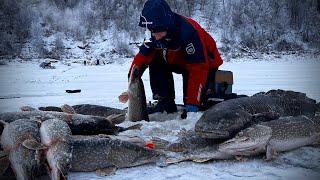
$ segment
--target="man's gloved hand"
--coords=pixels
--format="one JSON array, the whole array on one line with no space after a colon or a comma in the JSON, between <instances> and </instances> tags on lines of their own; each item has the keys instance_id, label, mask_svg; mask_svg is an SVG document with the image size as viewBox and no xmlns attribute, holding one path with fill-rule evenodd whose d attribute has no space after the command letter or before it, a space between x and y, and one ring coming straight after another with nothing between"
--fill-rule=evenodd
<instances>
[{"instance_id":1,"label":"man's gloved hand","mask_svg":"<svg viewBox=\"0 0 320 180\"><path fill-rule=\"evenodd\" d=\"M141 50L139 52L144 55L148 55L153 49L157 47L157 45L154 39L152 37L150 40L146 41L144 41L142 45L141 45L139 49Z\"/></svg>"},{"instance_id":2,"label":"man's gloved hand","mask_svg":"<svg viewBox=\"0 0 320 180\"><path fill-rule=\"evenodd\" d=\"M156 47L156 42L150 41L148 42L143 42L143 44L144 48L151 49L157 48Z\"/></svg>"},{"instance_id":3,"label":"man's gloved hand","mask_svg":"<svg viewBox=\"0 0 320 180\"><path fill-rule=\"evenodd\" d=\"M194 105L190 105L188 104L186 105L185 106L185 110L188 112L198 112L199 109L198 106Z\"/></svg>"},{"instance_id":4,"label":"man's gloved hand","mask_svg":"<svg viewBox=\"0 0 320 180\"><path fill-rule=\"evenodd\" d=\"M143 45L145 48L150 49L158 48L162 49L164 48L168 48L168 42L165 38L158 40L157 40L153 37L151 38L147 41L144 42Z\"/></svg>"},{"instance_id":5,"label":"man's gloved hand","mask_svg":"<svg viewBox=\"0 0 320 180\"><path fill-rule=\"evenodd\" d=\"M155 38L153 37L149 38L151 39L144 40L143 45L148 48L152 48L152 49L157 47L157 42Z\"/></svg>"}]
</instances>

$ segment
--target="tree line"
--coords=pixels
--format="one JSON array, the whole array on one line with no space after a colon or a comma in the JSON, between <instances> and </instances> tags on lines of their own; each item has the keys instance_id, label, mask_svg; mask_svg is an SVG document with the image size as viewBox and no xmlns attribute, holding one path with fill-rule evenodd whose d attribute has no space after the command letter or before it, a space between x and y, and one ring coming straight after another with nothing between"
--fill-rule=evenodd
<instances>
[{"instance_id":1,"label":"tree line","mask_svg":"<svg viewBox=\"0 0 320 180\"><path fill-rule=\"evenodd\" d=\"M65 0L0 0L0 56L19 56L25 43L29 43L38 53L40 57L47 55L52 56L56 56L63 52L63 42L61 38L67 37L79 41L86 42L87 40L100 35L106 30L114 29L114 35L122 46L124 41L118 38L118 32L127 32L131 40L137 40L142 37L143 29L137 26L140 14L145 0ZM319 47L320 41L320 0L278 0L276 1L264 0L167 0L173 10L180 14L202 19L195 19L201 21L207 30L214 35L219 35L222 52L235 52L240 50L265 52L274 51L302 50L306 45L313 47ZM55 48L48 50L42 37L49 37L54 34L58 34L54 43Z\"/></svg>"}]
</instances>

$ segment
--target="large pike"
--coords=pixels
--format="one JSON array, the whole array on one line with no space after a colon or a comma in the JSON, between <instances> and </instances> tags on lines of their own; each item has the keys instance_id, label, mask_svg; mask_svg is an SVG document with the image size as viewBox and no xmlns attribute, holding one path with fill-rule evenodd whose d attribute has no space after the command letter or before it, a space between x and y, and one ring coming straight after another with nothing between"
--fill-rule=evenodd
<instances>
[{"instance_id":1,"label":"large pike","mask_svg":"<svg viewBox=\"0 0 320 180\"><path fill-rule=\"evenodd\" d=\"M106 137L92 136L73 136L73 153L72 158L71 171L79 171L83 172L88 171L94 171L108 168L113 167L120 168L131 167L149 163L161 163L162 155L154 150L150 150L145 148L129 142L111 138Z\"/></svg>"},{"instance_id":2,"label":"large pike","mask_svg":"<svg viewBox=\"0 0 320 180\"><path fill-rule=\"evenodd\" d=\"M195 125L195 130L201 137L206 138L219 139L230 138L244 128L262 121L268 121L279 118L281 116L297 116L299 115L314 116L316 109L316 101L307 97L305 94L291 91L276 90L272 90L265 93L260 93L256 94L251 97L246 97L224 101L212 107L205 112Z\"/></svg>"},{"instance_id":3,"label":"large pike","mask_svg":"<svg viewBox=\"0 0 320 180\"><path fill-rule=\"evenodd\" d=\"M40 143L40 138L38 122L32 120L26 119L21 119L10 123L1 122L6 124L5 125L3 132L1 136L1 145L4 150L9 152L9 159L13 170L18 180L26 180L35 179L39 176L40 158L40 154L38 150L31 150L25 147L24 144L29 141L35 141Z\"/></svg>"},{"instance_id":4,"label":"large pike","mask_svg":"<svg viewBox=\"0 0 320 180\"><path fill-rule=\"evenodd\" d=\"M115 124L117 124L122 123L125 119L125 110L118 109L104 106L89 104L78 104L80 105L75 105L71 106L75 112L77 114L88 115L105 117L106 118L114 117L115 115L119 115L118 116L115 121L115 118L112 118L112 122ZM52 106L48 106L46 107L40 107L37 109L44 111L50 111L63 112L63 108L59 107Z\"/></svg>"},{"instance_id":5,"label":"large pike","mask_svg":"<svg viewBox=\"0 0 320 180\"><path fill-rule=\"evenodd\" d=\"M51 175L51 179L53 180L66 179L70 167L72 152L72 147L71 140L72 136L71 131L67 123L61 120L55 119L51 119L45 121L41 123L40 132L41 142L47 147L46 154L47 161L50 167Z\"/></svg>"},{"instance_id":6,"label":"large pike","mask_svg":"<svg viewBox=\"0 0 320 180\"><path fill-rule=\"evenodd\" d=\"M149 116L148 118L146 99L144 87L143 82L141 78L141 73L140 73L138 68L137 67L133 67L131 74L129 78L129 84L128 88L129 102L128 106L127 119L130 121L140 121L142 120L149 121Z\"/></svg>"},{"instance_id":7,"label":"large pike","mask_svg":"<svg viewBox=\"0 0 320 180\"><path fill-rule=\"evenodd\" d=\"M311 145L320 144L320 116L316 116L312 118L309 118L305 116L297 116L295 117L283 117L279 119L267 122L263 122L252 126L238 133L234 138L227 141L223 143L219 146L219 150L226 153L233 155L242 155L246 156L255 155L266 152L267 159L272 159L276 152L288 151L294 149L304 146Z\"/></svg>"},{"instance_id":8,"label":"large pike","mask_svg":"<svg viewBox=\"0 0 320 180\"><path fill-rule=\"evenodd\" d=\"M125 130L138 128L138 126L128 127L129 128L120 127L115 125L108 119L103 117L86 115L75 114L71 114L60 112L56 112L34 111L28 111L26 112L10 112L0 113L0 119L4 121L9 123L14 121L18 119L35 119L43 121L50 119L59 119L64 121L68 123L69 127L71 128L72 134L90 135L93 134L116 134ZM0 132L2 132L2 127L0 127Z\"/></svg>"}]
</instances>

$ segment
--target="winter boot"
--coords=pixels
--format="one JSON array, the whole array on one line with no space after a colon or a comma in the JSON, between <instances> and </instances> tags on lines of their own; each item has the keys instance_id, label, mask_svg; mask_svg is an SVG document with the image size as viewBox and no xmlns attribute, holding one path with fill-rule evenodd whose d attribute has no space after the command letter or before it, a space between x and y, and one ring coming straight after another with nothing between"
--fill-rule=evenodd
<instances>
[{"instance_id":1,"label":"winter boot","mask_svg":"<svg viewBox=\"0 0 320 180\"><path fill-rule=\"evenodd\" d=\"M147 107L147 111L149 115L150 114L158 112L162 112L166 111L168 113L172 113L177 112L177 107L174 100L172 99L163 99L159 100L156 104L153 104Z\"/></svg>"}]
</instances>

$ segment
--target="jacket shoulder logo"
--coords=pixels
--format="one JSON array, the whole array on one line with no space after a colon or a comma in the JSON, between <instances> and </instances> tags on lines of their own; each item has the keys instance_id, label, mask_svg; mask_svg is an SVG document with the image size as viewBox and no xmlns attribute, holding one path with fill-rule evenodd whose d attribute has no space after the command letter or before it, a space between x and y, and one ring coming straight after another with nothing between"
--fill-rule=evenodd
<instances>
[{"instance_id":1,"label":"jacket shoulder logo","mask_svg":"<svg viewBox=\"0 0 320 180\"><path fill-rule=\"evenodd\" d=\"M187 54L189 54L190 55L195 53L195 48L193 44L191 43L190 43L186 46L186 50Z\"/></svg>"}]
</instances>

